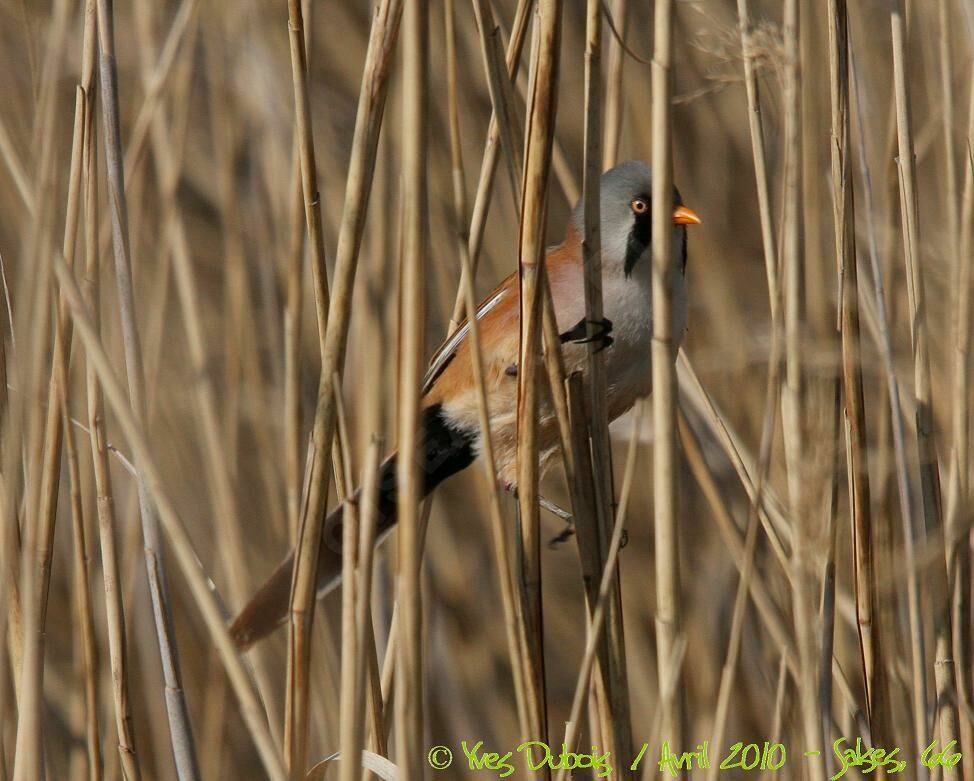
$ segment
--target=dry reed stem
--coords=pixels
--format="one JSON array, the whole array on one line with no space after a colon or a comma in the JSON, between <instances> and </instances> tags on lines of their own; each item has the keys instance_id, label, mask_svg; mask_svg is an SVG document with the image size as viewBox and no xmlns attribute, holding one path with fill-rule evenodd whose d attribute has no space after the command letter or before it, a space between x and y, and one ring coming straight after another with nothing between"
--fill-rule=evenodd
<instances>
[{"instance_id":1,"label":"dry reed stem","mask_svg":"<svg viewBox=\"0 0 974 781\"><path fill-rule=\"evenodd\" d=\"M791 560L793 617L800 671L800 719L803 743L808 746L820 746L823 742L816 670L818 624L812 603L816 589L812 553L815 548L814 522L806 482L809 476L809 458L805 445L806 385L803 338L805 328L804 261L802 248L803 146L801 115L802 84L799 5L797 0L788 0L784 7L784 38L786 58L783 101L784 121L783 139L785 147L783 226L784 325L785 329L786 361L782 391L782 416L791 514L795 522L795 537ZM818 778L824 776L824 761L820 755L808 758L810 777Z\"/></svg>"},{"instance_id":2,"label":"dry reed stem","mask_svg":"<svg viewBox=\"0 0 974 781\"><path fill-rule=\"evenodd\" d=\"M53 361L48 385L43 466L41 475L37 564L39 568L38 628L43 633L46 622L59 484L60 480L63 426L68 394L68 356L70 352L70 331L64 330L62 304L55 300L53 313L54 325ZM73 265L80 207L81 176L83 157L83 138L86 108L83 89L79 86L76 92L75 115L64 236L62 251L69 265ZM76 569L76 595L82 627L82 644L85 662L82 668L94 675L90 598L83 555ZM92 769L101 766L96 723L93 730L89 728L88 763ZM75 499L77 488L76 461L71 475L73 528L77 531L81 522L81 510ZM91 700L82 707L89 717L97 717ZM42 633L36 653L43 659L45 641ZM78 541L83 554L83 535ZM85 691L92 693L90 685Z\"/></svg>"},{"instance_id":3,"label":"dry reed stem","mask_svg":"<svg viewBox=\"0 0 974 781\"><path fill-rule=\"evenodd\" d=\"M774 232L767 159L766 155L757 70L754 63L754 30L751 20L748 0L738 0L737 4L744 69L749 128L756 185L763 252L767 277L772 327L778 333L782 325L781 316L781 295L778 270L777 249Z\"/></svg>"},{"instance_id":4,"label":"dry reed stem","mask_svg":"<svg viewBox=\"0 0 974 781\"><path fill-rule=\"evenodd\" d=\"M61 471L61 455L63 434L61 405L67 392L68 362L71 346L71 332L63 324L63 304L58 300L53 308L54 330L52 369L48 386L43 469L41 476L39 520L41 524L39 543L41 552L40 611L42 628L46 620L51 566ZM75 113L65 225L62 252L68 265L73 267L81 200L82 147L86 108L83 89L80 85L76 92Z\"/></svg>"},{"instance_id":5,"label":"dry reed stem","mask_svg":"<svg viewBox=\"0 0 974 781\"><path fill-rule=\"evenodd\" d=\"M289 243L285 270L286 286L283 329L284 333L284 391L283 416L287 509L289 539L293 545L297 543L301 508L302 475L300 437L300 397L301 361L300 363L303 265L305 233L304 227L303 190L300 174L300 161L297 149L297 131L295 131L295 146L292 163L293 173Z\"/></svg>"},{"instance_id":6,"label":"dry reed stem","mask_svg":"<svg viewBox=\"0 0 974 781\"><path fill-rule=\"evenodd\" d=\"M295 118L300 164L302 190L309 241L314 293L320 348L324 356L324 336L328 314L328 288L320 202L317 179L316 160L310 104L307 68L307 56L301 0L288 0L288 21L295 109Z\"/></svg>"},{"instance_id":7,"label":"dry reed stem","mask_svg":"<svg viewBox=\"0 0 974 781\"><path fill-rule=\"evenodd\" d=\"M882 736L887 736L889 699L885 682L885 664L881 650L882 632L875 606L879 599L873 555L871 508L860 338L858 270L855 235L855 210L849 106L848 38L848 18L845 0L829 0L830 72L832 125L831 149L835 243L840 295L839 327L842 349L842 374L846 439L848 449L852 521L855 589L867 708L874 737L883 742Z\"/></svg>"},{"instance_id":8,"label":"dry reed stem","mask_svg":"<svg viewBox=\"0 0 974 781\"><path fill-rule=\"evenodd\" d=\"M354 584L346 581L346 588L354 597L354 601L343 591L343 610L343 642L346 626L352 635L353 656L348 657L343 647L342 660L342 691L341 750L343 756L356 756L361 752L365 725L364 718L368 707L373 736L383 749L380 753L385 755L385 740L382 728L381 693L378 698L378 676L370 606L377 513L378 472L382 445L381 440L373 440L367 452L362 481L362 500ZM352 781L359 777L355 772L340 768L340 779ZM366 684L371 679L372 683L366 704ZM344 616L346 609L351 615Z\"/></svg>"},{"instance_id":9,"label":"dry reed stem","mask_svg":"<svg viewBox=\"0 0 974 781\"><path fill-rule=\"evenodd\" d=\"M656 575L656 638L659 688L661 698L667 681L673 681L674 691L681 691L679 669L670 665L676 658L674 652L682 633L680 609L679 535L677 525L676 372L673 362L676 353L673 329L673 279L677 272L673 257L672 199L673 183L672 124L674 3L670 0L656 0L652 78L652 156L653 170L652 193L652 398L654 433L653 465L654 536ZM682 693L660 701L661 732L676 745L681 745L683 728Z\"/></svg>"},{"instance_id":10,"label":"dry reed stem","mask_svg":"<svg viewBox=\"0 0 974 781\"><path fill-rule=\"evenodd\" d=\"M47 404L57 406L62 416L60 426L63 431L70 478L72 527L74 540L75 595L82 642L76 665L82 671L84 690L84 718L86 742L84 759L89 780L96 781L102 777L103 765L98 719L98 678L99 668L88 566L89 559L82 500L81 479L74 434L68 423L70 413L68 371L68 360L70 356L70 333L65 334L65 305L58 300L55 310L55 360ZM84 18L81 84L78 88L76 110L77 148L72 149L71 178L69 182L69 203L63 252L68 263L73 266L81 201L88 178L85 174L90 130L94 122L94 102L86 97L93 90L96 37L96 8L92 2L87 4ZM53 444L50 420L48 426L49 446ZM57 509L52 507L50 526L53 532L53 514ZM73 161L78 160L76 172Z\"/></svg>"},{"instance_id":11,"label":"dry reed stem","mask_svg":"<svg viewBox=\"0 0 974 781\"><path fill-rule=\"evenodd\" d=\"M523 137L514 102L513 86L505 64L499 36L500 29L494 22L490 8L486 0L476 0L473 4L494 119L498 128L501 145L504 152L516 211L520 209L520 176L523 169L523 149L521 143Z\"/></svg>"},{"instance_id":12,"label":"dry reed stem","mask_svg":"<svg viewBox=\"0 0 974 781\"><path fill-rule=\"evenodd\" d=\"M572 207L578 202L581 196L581 191L575 177L570 163L557 135L553 138L551 169L564 195L567 204ZM530 77L522 72L516 76L516 84L521 97L525 101L528 113L530 110L530 99L528 92Z\"/></svg>"},{"instance_id":13,"label":"dry reed stem","mask_svg":"<svg viewBox=\"0 0 974 781\"><path fill-rule=\"evenodd\" d=\"M103 775L103 765L100 734L98 722L98 681L99 665L88 568L89 558L82 501L81 478L74 432L70 427L67 398L62 405L65 453L67 458L70 483L74 562L74 584L77 615L81 638L80 649L76 648L77 666L81 671L84 696L85 767L89 781L99 781Z\"/></svg>"},{"instance_id":14,"label":"dry reed stem","mask_svg":"<svg viewBox=\"0 0 974 781\"><path fill-rule=\"evenodd\" d=\"M607 62L604 118L604 132L602 146L602 170L606 170L618 163L618 152L621 134L623 114L623 97L622 84L625 59L623 45L629 22L629 3L624 0L612 0L611 6L605 9L605 13L609 14L619 33L620 39L610 36Z\"/></svg>"},{"instance_id":15,"label":"dry reed stem","mask_svg":"<svg viewBox=\"0 0 974 781\"><path fill-rule=\"evenodd\" d=\"M514 584L512 580L510 542L501 508L493 441L490 426L490 410L488 405L476 299L473 285L466 212L462 154L460 143L458 103L455 86L456 76L455 35L453 21L453 0L447 0L447 51L449 94L451 152L454 192L454 207L458 239L458 253L460 264L460 295L465 306L475 388L477 393L478 419L482 438L480 458L488 491L488 510L495 562L501 595L506 640L514 687L519 727L522 735L530 734L524 684L529 664L524 655L521 639L525 631Z\"/></svg>"},{"instance_id":16,"label":"dry reed stem","mask_svg":"<svg viewBox=\"0 0 974 781\"><path fill-rule=\"evenodd\" d=\"M344 360L354 283L385 100L388 77L402 10L402 0L381 0L374 13L360 94L346 188L346 195L336 254L333 289L328 315L315 415L306 458L306 487L292 585L288 647L288 702L285 736L292 778L304 772L307 759L307 684L310 640L314 610L317 561L328 491L327 464L336 425L335 396L331 378L341 371Z\"/></svg>"},{"instance_id":17,"label":"dry reed stem","mask_svg":"<svg viewBox=\"0 0 974 781\"><path fill-rule=\"evenodd\" d=\"M310 676L309 672L318 552L321 542L320 519L310 524L312 531L317 526L319 534L310 538L304 534L308 525L304 519L296 552L291 599L292 630L289 635L284 736L285 749L291 780L298 781L304 777L308 762ZM322 363L321 388L327 388L337 367L329 366L324 358L329 301L315 151L307 76L307 56L302 5L300 0L288 0L288 24L295 113L295 128L308 239L310 250L317 326ZM309 449L308 461L323 469L327 467L327 454L332 449L331 438L314 456ZM336 479L341 479L342 467L334 461ZM324 486L322 504L327 505L327 486Z\"/></svg>"},{"instance_id":18,"label":"dry reed stem","mask_svg":"<svg viewBox=\"0 0 974 781\"><path fill-rule=\"evenodd\" d=\"M395 677L399 654L398 650L400 631L400 624L398 617L401 609L398 599L393 602L382 670L379 680L380 686L380 693L383 697L382 708L382 724L385 729L384 739L387 740L392 727L393 717L392 711L396 697ZM421 505L419 529L419 546L421 554L425 548L425 536L428 529L429 518L432 507L432 500L428 497Z\"/></svg>"},{"instance_id":19,"label":"dry reed stem","mask_svg":"<svg viewBox=\"0 0 974 781\"><path fill-rule=\"evenodd\" d=\"M9 440L5 454L6 498L6 523L18 526L18 513L23 513L22 546L14 554L20 558L19 569L12 565L7 572L9 593L20 597L9 612L13 631L10 635L12 669L16 690L18 713L13 775L14 780L38 778L44 771L42 724L44 655L45 522L43 518L42 473L45 450L44 380L52 324L49 256L55 252L47 221L53 211L54 189L54 134L57 115L53 84L49 83L60 68L61 54L67 35L68 3L58 1L52 11L53 17L47 39L41 88L37 97L34 132L39 134L39 153L35 175L34 202L40 207L26 234L26 256L33 260L22 267L18 286L29 305L22 310L17 326L22 333L30 326L27 351L16 357L22 394L13 417L14 425L7 428ZM21 473L26 479L21 510Z\"/></svg>"},{"instance_id":20,"label":"dry reed stem","mask_svg":"<svg viewBox=\"0 0 974 781\"><path fill-rule=\"evenodd\" d=\"M112 0L98 0L98 25L101 50L100 79L108 177L113 230L113 240L120 313L124 338L125 360L131 403L137 427L141 427L147 419L144 370L136 316L131 271L125 186L115 57ZM166 581L158 519L143 477L140 473L139 488L144 550L157 637L163 669L167 713L177 775L181 780L198 778L199 774L195 748L182 686L177 650L175 646L171 604Z\"/></svg>"},{"instance_id":21,"label":"dry reed stem","mask_svg":"<svg viewBox=\"0 0 974 781\"><path fill-rule=\"evenodd\" d=\"M416 453L423 434L419 417L425 364L424 355L427 232L428 226L427 179L428 94L428 8L423 0L407 0L403 17L403 203L403 246L400 281L399 389L398 400L398 442L402 456L397 461L398 574L397 599L400 604L397 689L395 715L398 763L404 779L423 779L424 736L423 675L423 631L420 580L421 553L419 527L420 504L423 492L419 461L410 454Z\"/></svg>"},{"instance_id":22,"label":"dry reed stem","mask_svg":"<svg viewBox=\"0 0 974 781\"><path fill-rule=\"evenodd\" d=\"M340 745L342 756L351 757L358 756L362 749L364 687L359 682L365 679L360 674L365 668L359 646L359 634L356 627L358 603L362 601L357 594L360 586L357 570L360 536L358 501L346 501L343 506L342 561L343 580L341 614ZM358 768L351 761L339 765L339 781L356 781ZM343 440L343 446L348 441L344 423L344 413L339 385L335 391L339 410L338 419L339 439ZM346 476L346 484L351 484L351 474ZM346 464L346 470L350 472L350 467Z\"/></svg>"},{"instance_id":23,"label":"dry reed stem","mask_svg":"<svg viewBox=\"0 0 974 781\"><path fill-rule=\"evenodd\" d=\"M588 0L586 7L584 155L583 164L584 221L583 251L585 317L590 323L603 320L601 216L602 123L601 118L602 88L601 44L602 0ZM607 396L606 358L594 341L588 345L588 400L595 501L593 518L597 532L596 558L598 562L595 572L601 582L602 558L607 555L613 514L613 484ZM610 747L616 756L632 756L631 723L620 582L618 575L612 581L605 638L605 697L598 701L602 712L602 731L605 738L612 737Z\"/></svg>"},{"instance_id":24,"label":"dry reed stem","mask_svg":"<svg viewBox=\"0 0 974 781\"><path fill-rule=\"evenodd\" d=\"M115 540L115 503L110 474L102 395L94 368L86 360L85 379L87 398L87 418L90 438L105 600L105 608L118 755L125 781L141 781L140 761L136 749L129 685L123 600L120 587L121 579ZM97 165L97 145L94 111L87 114L85 145L85 255L84 300L96 333L100 328L98 243ZM86 14L92 18L97 13L95 0L87 0ZM93 92L86 96L89 108L93 109L95 96Z\"/></svg>"},{"instance_id":25,"label":"dry reed stem","mask_svg":"<svg viewBox=\"0 0 974 781\"><path fill-rule=\"evenodd\" d=\"M900 509L903 527L903 550L907 576L907 605L910 640L912 683L910 690L915 740L922 742L926 737L920 735L925 718L927 697L924 669L924 638L921 620L919 587L915 548L919 533L914 512L913 491L907 458L904 425L898 382L896 375L885 285L874 224L870 173L865 154L865 140L860 88L857 81L857 116L860 132L860 167L864 184L872 277L877 310L881 352L886 378Z\"/></svg>"},{"instance_id":26,"label":"dry reed stem","mask_svg":"<svg viewBox=\"0 0 974 781\"><path fill-rule=\"evenodd\" d=\"M543 623L541 603L540 542L538 491L539 468L538 455L539 366L541 355L544 288L544 227L547 210L547 188L554 134L558 79L558 48L560 40L561 0L539 0L535 31L536 37L528 104L519 232L520 328L517 417L517 465L520 536L520 576L529 665L526 683L531 738L543 740L547 733L547 716L543 651ZM543 777L550 777L550 769L543 770Z\"/></svg>"},{"instance_id":27,"label":"dry reed stem","mask_svg":"<svg viewBox=\"0 0 974 781\"><path fill-rule=\"evenodd\" d=\"M934 430L929 359L929 339L923 278L920 269L920 247L915 158L912 134L910 98L906 76L907 60L905 28L901 1L897 0L890 12L892 43L898 153L901 193L901 212L912 340L914 351L915 416L921 492L921 502L926 536L933 539L943 531L939 476ZM940 739L947 743L955 737L956 729L953 700L955 688L946 565L945 559L939 556L929 576L931 601L934 611L935 658L934 663L937 716ZM921 734L928 730L925 719L915 725L918 741L917 750L922 751L927 744ZM920 716L919 704L922 697L917 693L916 716ZM924 685L916 680L913 685L919 689Z\"/></svg>"},{"instance_id":28,"label":"dry reed stem","mask_svg":"<svg viewBox=\"0 0 974 781\"><path fill-rule=\"evenodd\" d=\"M614 584L618 576L618 566L632 486L635 478L639 436L645 407L641 403L637 409L628 448L619 500L605 561L598 587L597 596L588 623L585 648L574 692L566 730L565 745L574 747L580 735L579 725L601 636L607 618L607 611L613 599ZM564 781L567 768L562 767L556 777L556 781ZM628 757L629 753L617 756Z\"/></svg>"},{"instance_id":29,"label":"dry reed stem","mask_svg":"<svg viewBox=\"0 0 974 781\"><path fill-rule=\"evenodd\" d=\"M970 139L974 138L974 92L969 104L968 137L963 196L956 259L956 295L954 313L954 361L952 379L952 438L949 485L945 524L948 541L948 573L953 610L956 671L959 707L970 712L972 671L971 667L970 608L971 551L969 545L964 543L964 530L969 530L972 521L970 509L970 400L968 391L971 366L970 349L972 320L971 301L971 218L974 205L974 159L971 152ZM974 755L974 727L970 718L962 718L960 724L961 750Z\"/></svg>"},{"instance_id":30,"label":"dry reed stem","mask_svg":"<svg viewBox=\"0 0 974 781\"><path fill-rule=\"evenodd\" d=\"M939 60L940 82L943 116L943 152L945 161L946 203L948 237L947 246L951 255L955 257L959 249L959 207L960 203L957 177L954 135L955 112L954 97L955 93L952 82L953 70L952 66L953 60L950 21L950 0L939 0L938 5Z\"/></svg>"},{"instance_id":31,"label":"dry reed stem","mask_svg":"<svg viewBox=\"0 0 974 781\"><path fill-rule=\"evenodd\" d=\"M292 545L297 544L299 523L301 516L301 402L300 398L301 366L301 319L303 295L302 285L303 279L306 213L304 207L304 182L302 177L300 144L301 128L295 122L294 133L294 146L291 162L291 200L288 206L290 216L287 254L285 263L284 344L284 457L286 481L288 538ZM310 60L310 17L305 22L304 51L305 61ZM307 9L310 15L311 9L310 2Z\"/></svg>"},{"instance_id":32,"label":"dry reed stem","mask_svg":"<svg viewBox=\"0 0 974 781\"><path fill-rule=\"evenodd\" d=\"M600 529L597 517L595 477L593 470L588 413L586 409L588 398L580 373L575 371L564 381L570 416L567 444L562 447L569 454L572 465L569 487L572 511L571 522L574 526L587 611L590 618L597 600L602 568L602 549ZM612 726L608 701L610 665L608 644L603 633L597 646L599 676L589 684L593 692L589 700L589 733L593 741L604 735L606 740L612 741Z\"/></svg>"}]
</instances>

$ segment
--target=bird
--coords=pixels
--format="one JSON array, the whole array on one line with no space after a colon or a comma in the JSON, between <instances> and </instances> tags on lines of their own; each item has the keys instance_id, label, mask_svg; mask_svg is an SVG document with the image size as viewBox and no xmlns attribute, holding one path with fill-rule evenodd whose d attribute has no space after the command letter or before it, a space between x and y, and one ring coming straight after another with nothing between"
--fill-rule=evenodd
<instances>
[{"instance_id":1,"label":"bird","mask_svg":"<svg viewBox=\"0 0 974 781\"><path fill-rule=\"evenodd\" d=\"M600 182L602 288L604 320L595 324L586 320L582 244L584 229L584 202L581 198L571 212L563 242L546 250L544 260L567 373L584 368L590 341L604 354L609 420L619 417L651 392L652 284L652 169L647 163L631 159L603 173ZM467 468L479 456L481 437L468 322L462 323L433 356L423 382L421 414L422 433L416 455L421 467L424 497L447 478ZM476 308L498 483L516 492L517 407L520 301L518 272L512 273ZM293 550L230 624L230 634L243 651L284 623L288 614L294 559ZM687 257L687 226L702 223L695 212L683 204L679 192L673 188L673 242L672 333L677 343L682 342L688 320ZM321 598L340 584L342 566L341 539L343 510L341 504L325 518L317 570L317 598ZM401 455L394 452L380 464L376 523L379 536L392 529L396 521L396 459ZM542 401L538 422L540 468L543 474L558 453L558 427L553 408Z\"/></svg>"}]
</instances>

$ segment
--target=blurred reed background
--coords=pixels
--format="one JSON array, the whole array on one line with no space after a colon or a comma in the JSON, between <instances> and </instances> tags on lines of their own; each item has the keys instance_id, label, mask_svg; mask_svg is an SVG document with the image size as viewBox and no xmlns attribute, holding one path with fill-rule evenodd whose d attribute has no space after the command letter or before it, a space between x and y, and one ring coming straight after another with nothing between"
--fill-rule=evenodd
<instances>
[{"instance_id":1,"label":"blurred reed background","mask_svg":"<svg viewBox=\"0 0 974 781\"><path fill-rule=\"evenodd\" d=\"M829 744L839 735L901 750L909 778L929 777L918 758L930 742L957 740L965 759L941 777L974 778L971 690L971 272L974 7L966 0L859 0L742 0L483 0L233 3L0 0L0 257L2 261L2 531L0 554L0 779L300 778L325 756L366 748L395 762L401 778L433 777L425 753L434 743L452 747L457 759L443 777L466 777L461 739L503 752L532 737L630 751L651 744L639 773L619 757L617 775L654 778L661 740L686 751L709 739L713 775L732 742L784 742L789 758L776 777L820 779L836 771ZM376 460L415 429L415 388L426 360L464 312L461 265L475 264L475 299L521 265L523 284L544 293L533 265L538 247L560 241L570 207L601 169L633 157L667 168L671 130L673 180L705 224L690 234L690 324L675 378L657 361L655 386L680 389L611 426L616 500L607 497L604 426L569 380L569 480L560 466L542 481L541 494L576 512L578 535L550 549L563 524L536 508L534 487L522 482L520 536L514 498L496 495L477 465L435 492L424 542L420 511L375 552L349 550L356 583L240 658L222 627L298 538L313 551L320 512L362 481L373 487ZM356 762L329 762L307 777L360 777ZM495 169L482 167L495 106ZM526 465L533 452L526 416L521 440ZM525 334L529 352L541 350L540 327ZM368 540L369 499L355 512ZM543 618L532 585L540 571Z\"/></svg>"}]
</instances>

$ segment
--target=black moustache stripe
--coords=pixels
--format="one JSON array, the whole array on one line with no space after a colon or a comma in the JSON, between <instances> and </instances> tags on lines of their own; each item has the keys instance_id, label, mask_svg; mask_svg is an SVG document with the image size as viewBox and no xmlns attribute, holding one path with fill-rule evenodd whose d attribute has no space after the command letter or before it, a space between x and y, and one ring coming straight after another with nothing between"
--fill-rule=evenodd
<instances>
[{"instance_id":1,"label":"black moustache stripe","mask_svg":"<svg viewBox=\"0 0 974 781\"><path fill-rule=\"evenodd\" d=\"M633 224L628 237L624 265L625 277L629 278L636 263L650 245L652 237L651 212L648 210L642 214L635 214Z\"/></svg>"}]
</instances>

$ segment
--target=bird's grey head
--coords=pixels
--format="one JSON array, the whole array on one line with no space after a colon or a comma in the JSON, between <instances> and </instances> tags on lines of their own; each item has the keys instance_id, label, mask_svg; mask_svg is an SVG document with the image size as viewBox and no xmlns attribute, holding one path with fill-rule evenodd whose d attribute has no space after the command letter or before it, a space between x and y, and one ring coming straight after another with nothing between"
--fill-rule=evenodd
<instances>
[{"instance_id":1,"label":"bird's grey head","mask_svg":"<svg viewBox=\"0 0 974 781\"><path fill-rule=\"evenodd\" d=\"M620 269L628 278L638 269L644 273L648 273L652 232L652 210L651 206L652 168L642 161L632 160L617 165L601 176L601 232L603 269L607 273ZM674 253L681 269L686 266L686 224L700 222L695 214L684 207L675 187L673 193L674 219ZM584 203L581 199L572 212L572 224L581 235L584 230Z\"/></svg>"}]
</instances>

